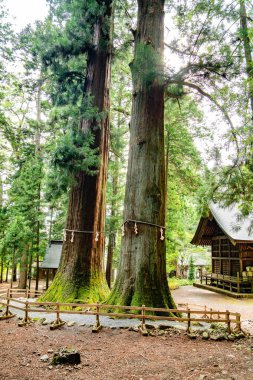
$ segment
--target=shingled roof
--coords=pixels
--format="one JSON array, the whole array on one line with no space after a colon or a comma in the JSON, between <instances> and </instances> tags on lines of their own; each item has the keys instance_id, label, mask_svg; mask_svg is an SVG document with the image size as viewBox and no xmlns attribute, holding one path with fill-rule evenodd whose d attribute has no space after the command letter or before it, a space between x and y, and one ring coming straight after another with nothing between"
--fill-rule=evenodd
<instances>
[{"instance_id":1,"label":"shingled roof","mask_svg":"<svg viewBox=\"0 0 253 380\"><path fill-rule=\"evenodd\" d=\"M192 244L199 245L211 245L213 236L217 236L221 231L230 239L233 244L245 242L253 242L253 232L252 228L250 228L253 221L250 216L239 220L240 212L236 204L225 208L220 206L219 204L211 203L209 207L210 208L210 212L208 217L203 217L201 218L195 234L191 242Z\"/></svg>"},{"instance_id":2,"label":"shingled roof","mask_svg":"<svg viewBox=\"0 0 253 380\"><path fill-rule=\"evenodd\" d=\"M63 242L61 241L59 241L53 240L48 248L47 248L45 257L41 265L40 264L40 268L47 269L58 269L61 256L62 246Z\"/></svg>"}]
</instances>

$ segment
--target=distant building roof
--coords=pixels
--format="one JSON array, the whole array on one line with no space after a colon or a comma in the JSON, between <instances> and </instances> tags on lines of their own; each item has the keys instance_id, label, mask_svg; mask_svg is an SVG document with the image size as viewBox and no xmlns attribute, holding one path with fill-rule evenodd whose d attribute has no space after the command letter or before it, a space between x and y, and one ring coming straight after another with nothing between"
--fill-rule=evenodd
<instances>
[{"instance_id":1,"label":"distant building roof","mask_svg":"<svg viewBox=\"0 0 253 380\"><path fill-rule=\"evenodd\" d=\"M193 244L207 245L211 245L212 237L218 235L221 230L234 244L238 242L253 242L253 232L250 227L253 221L250 217L246 217L239 221L240 212L236 204L233 204L232 206L224 208L219 205L212 202L210 205L210 213L208 217L203 217L201 218L195 234L191 242Z\"/></svg>"},{"instance_id":2,"label":"distant building roof","mask_svg":"<svg viewBox=\"0 0 253 380\"><path fill-rule=\"evenodd\" d=\"M41 265L40 264L40 268L49 269L58 269L60 261L62 249L63 242L61 241L57 241L53 240L48 248L47 248L45 257Z\"/></svg>"}]
</instances>

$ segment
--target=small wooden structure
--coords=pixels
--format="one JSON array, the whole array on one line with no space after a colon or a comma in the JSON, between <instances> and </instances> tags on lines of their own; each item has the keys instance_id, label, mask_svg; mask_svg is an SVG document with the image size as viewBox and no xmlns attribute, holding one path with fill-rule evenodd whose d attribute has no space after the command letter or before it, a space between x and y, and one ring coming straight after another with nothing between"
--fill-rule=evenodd
<instances>
[{"instance_id":1,"label":"small wooden structure","mask_svg":"<svg viewBox=\"0 0 253 380\"><path fill-rule=\"evenodd\" d=\"M211 203L209 215L201 218L195 234L191 242L192 244L204 246L211 246L212 264L212 273L203 275L201 273L201 287L209 288L211 287L223 290L232 293L253 294L253 232L250 227L252 222L249 217L239 221L240 214L236 205L226 208L222 208L217 204ZM194 284L197 286L200 284Z\"/></svg>"},{"instance_id":2,"label":"small wooden structure","mask_svg":"<svg viewBox=\"0 0 253 380\"><path fill-rule=\"evenodd\" d=\"M46 288L47 290L49 284L49 280L53 280L59 266L59 264L61 256L63 241L57 240L52 240L46 251L46 254L44 259L40 266L40 275L44 277L45 275L46 279Z\"/></svg>"}]
</instances>

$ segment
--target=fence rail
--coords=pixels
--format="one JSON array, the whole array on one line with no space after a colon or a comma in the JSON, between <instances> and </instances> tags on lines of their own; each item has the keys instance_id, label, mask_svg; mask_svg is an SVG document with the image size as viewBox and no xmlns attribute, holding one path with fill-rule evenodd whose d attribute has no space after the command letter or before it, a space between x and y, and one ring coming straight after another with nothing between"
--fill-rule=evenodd
<instances>
[{"instance_id":1,"label":"fence rail","mask_svg":"<svg viewBox=\"0 0 253 380\"><path fill-rule=\"evenodd\" d=\"M38 302L24 301L12 298L10 289L8 289L7 295L1 297L0 303L7 308L2 316L0 316L0 320L11 318L15 315L9 309L20 310L24 312L24 318L18 325L27 325L31 320L30 315L33 313L56 313L56 319L50 328L55 329L62 326L65 322L61 320L60 315L68 314L93 315L96 317L96 322L93 328L94 332L98 331L101 327L99 316L105 316L121 318L139 319L141 322L141 331L144 335L148 334L145 326L146 320L163 321L170 321L187 322L187 330L189 333L192 323L197 322L217 322L226 324L229 332L231 332L231 325L235 324L237 330L241 332L241 317L240 313L235 313L228 311L220 311L209 309L206 306L204 310L198 310L187 308L170 309L141 306L122 306L102 304L91 304L48 302ZM76 307L81 308L81 310L75 310ZM153 313L160 313L160 315L156 315ZM42 306L47 308L41 308Z\"/></svg>"},{"instance_id":2,"label":"fence rail","mask_svg":"<svg viewBox=\"0 0 253 380\"><path fill-rule=\"evenodd\" d=\"M39 290L29 289L8 288L7 288L2 288L4 289L0 289L0 298L2 298L2 296L6 296L6 295L9 290L9 295L11 299L14 295L23 295L26 297L24 298L29 298L33 296L36 298L37 297L43 294L44 292Z\"/></svg>"}]
</instances>

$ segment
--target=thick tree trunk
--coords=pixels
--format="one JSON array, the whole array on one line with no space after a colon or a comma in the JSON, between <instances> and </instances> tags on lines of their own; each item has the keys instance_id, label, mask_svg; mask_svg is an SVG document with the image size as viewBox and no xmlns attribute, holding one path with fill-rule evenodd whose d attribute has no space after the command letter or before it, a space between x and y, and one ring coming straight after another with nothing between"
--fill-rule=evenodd
<instances>
[{"instance_id":1,"label":"thick tree trunk","mask_svg":"<svg viewBox=\"0 0 253 380\"><path fill-rule=\"evenodd\" d=\"M111 11L112 0L103 1L104 11L103 16L98 16L93 27L93 44L94 48L88 51L85 90L85 98L89 95L93 98L93 105L101 112L107 112L107 116L103 117L98 128L96 120L82 120L81 127L83 132L91 130L95 137L94 148L99 148L100 156L100 164L96 175L89 175L81 170L75 177L75 182L70 191L66 227L66 240L63 245L60 267L50 287L43 297L44 300L57 301L72 301L78 299L91 302L98 301L104 298L108 292L108 287L104 276L103 257L105 242L104 230L105 226L105 194L108 158L109 130L109 92L111 72ZM85 233L80 231L92 231L92 233Z\"/></svg>"},{"instance_id":2,"label":"thick tree trunk","mask_svg":"<svg viewBox=\"0 0 253 380\"><path fill-rule=\"evenodd\" d=\"M27 283L27 271L28 273L27 263L28 257L27 252L28 248L26 248L23 253L21 257L20 264L20 274L18 288L22 289L26 289Z\"/></svg>"},{"instance_id":3,"label":"thick tree trunk","mask_svg":"<svg viewBox=\"0 0 253 380\"><path fill-rule=\"evenodd\" d=\"M138 21L135 39L135 57L131 66L133 78L133 94L132 117L130 127L130 146L124 210L124 220L135 220L149 223L145 224L136 222L138 233L135 228L135 222L125 222L125 235L122 241L121 257L118 277L109 301L114 304L135 305L145 305L157 307L175 307L169 290L166 276L165 247L165 240L161 240L160 230L159 226L165 226L165 164L164 141L164 88L162 72L163 63L164 1L148 1L138 0Z\"/></svg>"}]
</instances>

